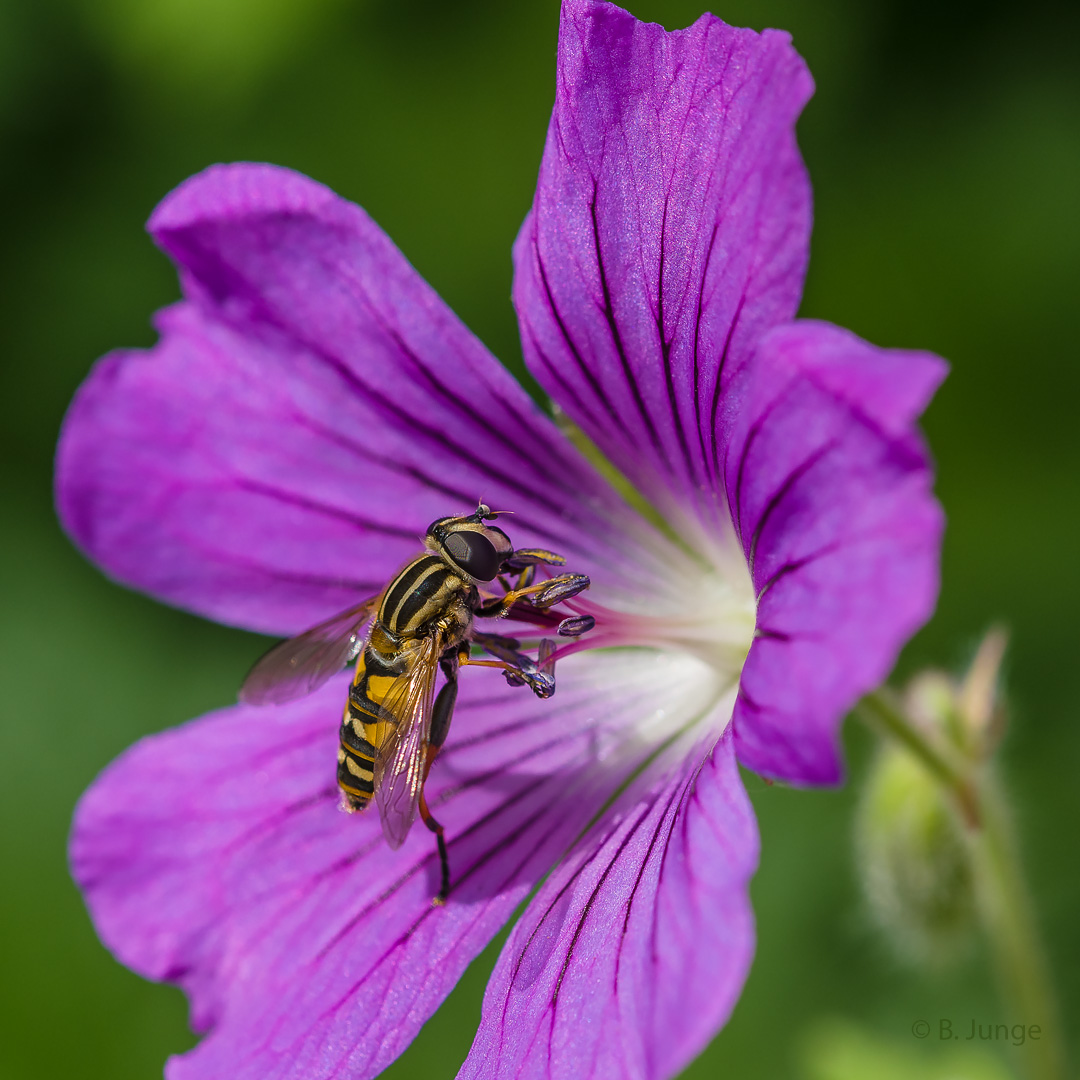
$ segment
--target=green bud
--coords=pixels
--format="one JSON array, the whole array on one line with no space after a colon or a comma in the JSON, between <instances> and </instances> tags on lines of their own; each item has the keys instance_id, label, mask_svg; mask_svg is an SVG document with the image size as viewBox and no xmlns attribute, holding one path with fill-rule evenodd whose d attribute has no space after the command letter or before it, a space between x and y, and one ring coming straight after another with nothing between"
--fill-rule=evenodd
<instances>
[{"instance_id":1,"label":"green bud","mask_svg":"<svg viewBox=\"0 0 1080 1080\"><path fill-rule=\"evenodd\" d=\"M976 919L972 869L963 825L938 781L907 751L892 744L883 746L870 774L856 821L858 863L865 894L873 914L900 953L916 963L940 966L960 955L968 945Z\"/></svg>"}]
</instances>

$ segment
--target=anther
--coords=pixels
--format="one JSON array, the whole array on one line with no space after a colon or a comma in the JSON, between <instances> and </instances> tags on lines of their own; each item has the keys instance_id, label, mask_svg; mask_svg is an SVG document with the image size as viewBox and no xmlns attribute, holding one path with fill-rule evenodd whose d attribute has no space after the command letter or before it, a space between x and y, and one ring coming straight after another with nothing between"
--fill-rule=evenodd
<instances>
[{"instance_id":1,"label":"anther","mask_svg":"<svg viewBox=\"0 0 1080 1080\"><path fill-rule=\"evenodd\" d=\"M590 631L595 627L596 621L592 615L575 615L562 620L559 624L557 630L558 635L565 637L578 637Z\"/></svg>"},{"instance_id":2,"label":"anther","mask_svg":"<svg viewBox=\"0 0 1080 1080\"><path fill-rule=\"evenodd\" d=\"M538 590L531 600L534 606L542 609L547 608L571 598L589 588L591 582L587 575L570 573L557 576L551 579L543 588Z\"/></svg>"}]
</instances>

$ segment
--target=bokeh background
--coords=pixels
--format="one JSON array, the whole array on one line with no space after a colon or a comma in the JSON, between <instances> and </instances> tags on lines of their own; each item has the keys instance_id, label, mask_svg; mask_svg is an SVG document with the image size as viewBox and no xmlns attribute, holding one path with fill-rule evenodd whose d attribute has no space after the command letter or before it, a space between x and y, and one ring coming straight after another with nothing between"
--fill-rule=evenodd
<instances>
[{"instance_id":1,"label":"bokeh background","mask_svg":"<svg viewBox=\"0 0 1080 1080\"><path fill-rule=\"evenodd\" d=\"M510 293L510 245L531 197L552 96L557 3L543 0L1 0L0 5L0 515L0 1076L6 1079L158 1077L165 1057L193 1045L180 992L145 982L116 964L97 941L65 868L65 838L74 802L96 773L132 740L228 702L263 640L178 613L107 582L58 531L50 501L51 456L64 408L95 357L116 346L151 345L150 313L179 295L174 273L141 230L155 202L186 176L217 160L268 160L302 170L365 206L448 301L511 368L522 368ZM1080 473L1077 323L1080 275L1080 5L1052 0L942 0L924 7L894 0L727 0L716 12L734 24L788 28L819 83L799 130L816 191L816 228L803 314L835 320L879 344L930 348L952 360L953 373L926 418L949 519L939 614L902 657L899 679L928 662L958 668L993 619L1012 629L1008 674L1013 719L1002 758L1074 1055L1080 1016L1080 795L1080 624ZM904 964L877 934L857 886L851 820L874 747L867 733L849 723L850 782L839 791L795 792L748 779L763 831L763 861L753 889L759 924L759 956L731 1023L686 1075L831 1080L949 1076L1000 1080L1012 1074L1007 1046L983 1043L972 1058L911 1037L915 1019L1003 1020L979 950L950 970L923 973ZM470 1045L495 947L483 954L390 1076L451 1078ZM694 21L704 0L633 0L634 13L674 28Z\"/></svg>"}]
</instances>

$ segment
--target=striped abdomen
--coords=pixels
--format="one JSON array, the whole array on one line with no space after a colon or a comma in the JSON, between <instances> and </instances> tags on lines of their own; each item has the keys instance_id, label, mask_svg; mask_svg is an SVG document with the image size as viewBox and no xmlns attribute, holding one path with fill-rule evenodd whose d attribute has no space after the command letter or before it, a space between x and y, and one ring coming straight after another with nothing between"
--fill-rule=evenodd
<instances>
[{"instance_id":1,"label":"striped abdomen","mask_svg":"<svg viewBox=\"0 0 1080 1080\"><path fill-rule=\"evenodd\" d=\"M400 703L405 685L416 673L421 640L437 634L436 657L465 638L473 615L467 599L473 588L470 581L453 572L441 558L425 554L411 563L388 586L364 650L360 656L343 716L338 757L338 782L353 809L362 809L374 795L374 767L380 750L394 728L408 718L396 716L385 704L392 694Z\"/></svg>"},{"instance_id":2,"label":"striped abdomen","mask_svg":"<svg viewBox=\"0 0 1080 1080\"><path fill-rule=\"evenodd\" d=\"M338 753L338 782L353 809L365 807L373 796L374 765L379 750L398 720L382 705L391 691L402 680L407 680L411 673L406 654L396 647L397 643L377 622L359 659L346 704L340 732L340 745Z\"/></svg>"}]
</instances>

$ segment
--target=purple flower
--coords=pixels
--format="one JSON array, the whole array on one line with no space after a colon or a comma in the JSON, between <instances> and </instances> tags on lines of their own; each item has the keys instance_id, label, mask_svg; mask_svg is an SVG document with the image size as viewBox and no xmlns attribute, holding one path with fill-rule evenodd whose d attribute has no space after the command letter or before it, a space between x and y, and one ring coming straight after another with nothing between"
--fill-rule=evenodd
<instances>
[{"instance_id":1,"label":"purple flower","mask_svg":"<svg viewBox=\"0 0 1080 1080\"><path fill-rule=\"evenodd\" d=\"M202 1043L166 1068L170 1078L372 1077L401 1053L478 952L546 874L498 959L464 1077L669 1077L697 1054L730 1014L750 964L754 930L746 886L758 860L755 822L735 762L796 785L839 780L838 728L847 707L886 676L900 647L934 606L942 520L916 420L945 371L930 354L881 350L830 324L794 320L809 248L810 189L793 130L813 83L785 33L733 29L710 15L674 34L593 0L565 0L559 42L557 96L534 204L514 248L514 295L527 363L542 386L664 520L639 513L578 452L421 279L365 213L304 176L267 165L216 166L186 182L157 208L148 228L179 267L185 300L159 314L157 348L106 356L77 394L58 453L58 507L68 531L111 576L187 609L250 629L291 635L381 589L432 519L470 510L478 498L516 514L504 523L516 545L554 548L594 584L572 603L598 625L561 652L556 698L542 702L489 671L465 671L453 728L426 789L448 838L454 886L444 909L431 906L439 871L430 833L416 828L398 851L383 843L375 814L339 814L334 758L347 674L296 703L259 709L237 705L138 743L98 778L76 811L70 861L103 941L133 970L184 987Z\"/></svg>"}]
</instances>

